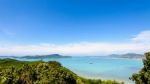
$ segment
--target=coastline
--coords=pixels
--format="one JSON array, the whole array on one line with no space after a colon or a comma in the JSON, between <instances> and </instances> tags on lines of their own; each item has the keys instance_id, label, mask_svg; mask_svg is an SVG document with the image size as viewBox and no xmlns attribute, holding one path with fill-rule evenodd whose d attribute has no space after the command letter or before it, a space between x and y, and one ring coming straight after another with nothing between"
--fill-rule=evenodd
<instances>
[{"instance_id":1,"label":"coastline","mask_svg":"<svg viewBox=\"0 0 150 84\"><path fill-rule=\"evenodd\" d=\"M64 59L57 59L51 60L53 59L49 60L51 59L44 59L44 61L55 61L53 60L61 62L63 66L69 69L79 76L83 77L84 78L91 79L95 79L110 80L115 80L120 82L124 82L126 84L133 84L135 83L130 80L126 78L125 79L121 77L115 77L114 73L113 75L108 75L108 73L106 72L103 73L103 68L99 68L99 66L103 67L105 67L101 65L104 65L100 62L102 62L108 66L112 66L108 64L111 64L109 63L110 61L114 63L114 61L117 65L119 63L126 64L126 62L131 60L132 62L137 60L138 61L142 61L142 59L137 59L121 58L102 58L102 60L100 56L99 59L98 59L94 57L94 60L93 58L87 59L89 58L82 57L79 59L75 57L75 59L71 58L73 60L67 59L68 60ZM30 59L28 59L18 59L21 61L39 61L35 59L34 60L32 59L28 60ZM91 70L90 72L91 68L96 68L94 67L98 68L95 70L98 70L98 75L94 70L92 74ZM82 69L81 71L79 70L83 67L87 67L88 65L88 68L84 68L82 72ZM114 70L117 68L119 69L119 66L116 66ZM95 66L93 65L99 63L97 67L97 65ZM102 70L102 73L101 71L99 75L99 70ZM120 72L115 72L117 76L117 73L122 73ZM89 72L84 71L86 70L89 70ZM76 63L77 60L80 63ZM79 65L79 64L84 64L80 66ZM93 63L92 65L88 63ZM134 64L132 63L128 62L131 64ZM132 70L134 67L132 68L131 66ZM112 59L114 60L109 60ZM110 72L112 71L107 71ZM123 61L124 59L124 63ZM121 69L120 71L122 71ZM102 61L103 60L105 61Z\"/></svg>"},{"instance_id":2,"label":"coastline","mask_svg":"<svg viewBox=\"0 0 150 84\"><path fill-rule=\"evenodd\" d=\"M123 79L115 78L115 79L112 77L100 76L92 74L92 75L85 74L79 71L75 70L70 70L72 71L78 75L78 76L89 79L94 79L98 80L96 79L107 80L115 80L120 82L124 82L126 84L134 84L134 82L130 80Z\"/></svg>"}]
</instances>

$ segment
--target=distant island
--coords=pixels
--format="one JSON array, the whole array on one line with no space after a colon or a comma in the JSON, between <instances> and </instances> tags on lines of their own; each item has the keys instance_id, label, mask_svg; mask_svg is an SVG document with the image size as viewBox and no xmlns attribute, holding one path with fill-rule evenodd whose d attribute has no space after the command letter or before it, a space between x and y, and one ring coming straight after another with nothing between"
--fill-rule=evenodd
<instances>
[{"instance_id":1,"label":"distant island","mask_svg":"<svg viewBox=\"0 0 150 84\"><path fill-rule=\"evenodd\" d=\"M57 54L51 54L49 55L36 55L22 56L0 56L0 58L18 58L31 59L38 59L51 58L70 58L72 56L65 56Z\"/></svg>"},{"instance_id":2,"label":"distant island","mask_svg":"<svg viewBox=\"0 0 150 84\"><path fill-rule=\"evenodd\" d=\"M52 54L48 55L41 55L29 56L24 56L20 58L33 59L37 59L50 58L70 58L72 56L65 56L57 54Z\"/></svg>"},{"instance_id":3,"label":"distant island","mask_svg":"<svg viewBox=\"0 0 150 84\"><path fill-rule=\"evenodd\" d=\"M141 59L144 58L144 55L142 54L130 53L126 53L128 54L113 54L109 55L109 57L122 58L128 58L133 59L133 58L137 59Z\"/></svg>"}]
</instances>

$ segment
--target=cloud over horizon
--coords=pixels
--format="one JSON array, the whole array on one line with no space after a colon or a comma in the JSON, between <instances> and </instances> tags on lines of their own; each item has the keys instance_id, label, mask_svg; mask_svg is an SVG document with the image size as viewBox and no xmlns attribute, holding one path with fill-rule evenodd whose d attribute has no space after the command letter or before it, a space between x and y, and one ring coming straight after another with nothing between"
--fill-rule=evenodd
<instances>
[{"instance_id":1,"label":"cloud over horizon","mask_svg":"<svg viewBox=\"0 0 150 84\"><path fill-rule=\"evenodd\" d=\"M97 42L86 42L74 43L59 45L51 44L47 43L35 45L10 45L0 46L0 55L16 55L20 56L25 55L37 55L48 54L52 54L56 53L64 55L81 56L91 56L95 55L96 56L112 54L130 53L143 53L149 51L150 51L150 31L142 31L133 38L131 38L131 41L127 43L119 43Z\"/></svg>"},{"instance_id":2,"label":"cloud over horizon","mask_svg":"<svg viewBox=\"0 0 150 84\"><path fill-rule=\"evenodd\" d=\"M135 37L131 39L135 42L142 43L149 43L150 45L150 30L145 31L141 32Z\"/></svg>"}]
</instances>

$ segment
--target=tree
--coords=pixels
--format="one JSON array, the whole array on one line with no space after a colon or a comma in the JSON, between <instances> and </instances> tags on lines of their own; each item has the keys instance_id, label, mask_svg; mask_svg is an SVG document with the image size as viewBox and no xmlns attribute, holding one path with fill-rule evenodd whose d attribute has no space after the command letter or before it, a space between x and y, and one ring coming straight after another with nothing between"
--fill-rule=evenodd
<instances>
[{"instance_id":1,"label":"tree","mask_svg":"<svg viewBox=\"0 0 150 84\"><path fill-rule=\"evenodd\" d=\"M33 62L20 61L8 59L1 60L0 58L0 84L124 84L116 81L112 81L108 80L104 81L99 79L99 80L86 79L79 76L68 69L62 66L59 62L53 61L45 62L41 61Z\"/></svg>"},{"instance_id":2,"label":"tree","mask_svg":"<svg viewBox=\"0 0 150 84\"><path fill-rule=\"evenodd\" d=\"M143 60L144 67L137 73L133 74L132 77L129 78L133 81L135 81L136 84L150 84L150 52L146 52L148 53L145 53L145 58Z\"/></svg>"}]
</instances>

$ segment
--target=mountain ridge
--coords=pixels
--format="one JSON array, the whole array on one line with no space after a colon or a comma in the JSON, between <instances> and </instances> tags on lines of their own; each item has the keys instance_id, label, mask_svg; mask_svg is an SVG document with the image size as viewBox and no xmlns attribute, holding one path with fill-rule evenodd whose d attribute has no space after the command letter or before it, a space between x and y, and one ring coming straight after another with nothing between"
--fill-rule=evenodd
<instances>
[{"instance_id":1,"label":"mountain ridge","mask_svg":"<svg viewBox=\"0 0 150 84\"><path fill-rule=\"evenodd\" d=\"M65 56L58 54L50 54L48 55L33 55L19 56L0 56L0 58L20 58L33 59L37 59L50 58L70 58L72 56Z\"/></svg>"},{"instance_id":2,"label":"mountain ridge","mask_svg":"<svg viewBox=\"0 0 150 84\"><path fill-rule=\"evenodd\" d=\"M131 53L127 53L125 54L115 54L107 55L110 57L123 58L144 58L144 55L143 54Z\"/></svg>"}]
</instances>

